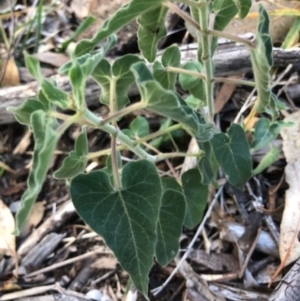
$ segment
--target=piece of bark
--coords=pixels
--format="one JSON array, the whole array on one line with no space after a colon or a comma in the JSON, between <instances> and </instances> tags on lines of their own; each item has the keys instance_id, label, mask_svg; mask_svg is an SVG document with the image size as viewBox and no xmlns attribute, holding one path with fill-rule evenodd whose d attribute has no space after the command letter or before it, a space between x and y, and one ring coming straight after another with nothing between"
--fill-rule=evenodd
<instances>
[{"instance_id":1,"label":"piece of bark","mask_svg":"<svg viewBox=\"0 0 300 301\"><path fill-rule=\"evenodd\" d=\"M215 54L213 59L215 68L215 74L218 76L227 76L246 73L252 70L251 65L249 52L244 46L231 43L225 43L219 47ZM15 120L12 114L5 109L10 106L18 106L24 102L28 98L35 98L39 88L38 82L33 82L25 85L0 89L0 124L6 124L14 122ZM290 50L286 50L274 48L273 52L274 58L274 67L283 67L289 64L299 64L300 56L300 50L296 49ZM88 105L96 104L99 103L100 87L92 80L88 80L86 85L85 94ZM197 47L194 43L189 45L180 47L182 58L182 63L196 60L197 54ZM70 85L66 76L54 75L58 87L66 91L71 91ZM137 95L138 93L137 87L133 85L129 90L129 96Z\"/></svg>"},{"instance_id":2,"label":"piece of bark","mask_svg":"<svg viewBox=\"0 0 300 301\"><path fill-rule=\"evenodd\" d=\"M219 226L220 230L220 239L228 241L234 243L241 238L246 231L248 229L244 226L233 222L221 222ZM265 254L279 258L279 254L278 247L271 236L268 232L262 230L259 235L257 243L255 249Z\"/></svg>"},{"instance_id":3,"label":"piece of bark","mask_svg":"<svg viewBox=\"0 0 300 301\"><path fill-rule=\"evenodd\" d=\"M276 288L272 294L269 299L269 301L299 301L300 299L300 259L298 259Z\"/></svg>"},{"instance_id":4,"label":"piece of bark","mask_svg":"<svg viewBox=\"0 0 300 301\"><path fill-rule=\"evenodd\" d=\"M201 265L206 267L215 272L237 272L239 269L239 264L237 259L234 255L230 254L223 253L217 254L219 253L212 253L208 254L203 250L195 249L190 252L188 256L192 261L196 262Z\"/></svg>"},{"instance_id":5,"label":"piece of bark","mask_svg":"<svg viewBox=\"0 0 300 301\"><path fill-rule=\"evenodd\" d=\"M246 301L260 301L267 301L269 296L268 294L252 291L245 290L226 285L217 283L216 283L209 285L210 290L216 294L224 296L227 300Z\"/></svg>"},{"instance_id":6,"label":"piece of bark","mask_svg":"<svg viewBox=\"0 0 300 301\"><path fill-rule=\"evenodd\" d=\"M62 240L65 236L66 235L54 233L50 233L41 240L21 261L21 265L25 267L27 272L30 272L36 269L53 251Z\"/></svg>"},{"instance_id":7,"label":"piece of bark","mask_svg":"<svg viewBox=\"0 0 300 301\"><path fill-rule=\"evenodd\" d=\"M81 291L82 289L92 277L96 269L92 265L93 261L94 263L96 259L96 256L94 255L84 261L84 265L70 284L68 288L74 291Z\"/></svg>"},{"instance_id":8,"label":"piece of bark","mask_svg":"<svg viewBox=\"0 0 300 301\"><path fill-rule=\"evenodd\" d=\"M34 231L32 233L21 245L17 252L18 256L24 257L42 238L49 233L53 232L62 227L70 218L76 214L75 208L71 200L69 200L58 209L56 213L52 215L47 219Z\"/></svg>"}]
</instances>

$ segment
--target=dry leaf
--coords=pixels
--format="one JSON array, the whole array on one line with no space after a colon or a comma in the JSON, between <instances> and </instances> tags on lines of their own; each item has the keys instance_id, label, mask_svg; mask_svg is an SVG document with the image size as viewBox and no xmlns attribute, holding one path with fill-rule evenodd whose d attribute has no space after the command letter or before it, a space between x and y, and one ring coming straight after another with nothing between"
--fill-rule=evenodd
<instances>
[{"instance_id":1,"label":"dry leaf","mask_svg":"<svg viewBox=\"0 0 300 301\"><path fill-rule=\"evenodd\" d=\"M48 51L47 52L39 53L34 54L33 56L43 63L46 63L53 66L58 68L70 60L70 58L66 55L62 53L56 53Z\"/></svg>"},{"instance_id":2,"label":"dry leaf","mask_svg":"<svg viewBox=\"0 0 300 301\"><path fill-rule=\"evenodd\" d=\"M23 237L27 236L31 231L34 228L40 223L44 215L45 207L44 208L45 202L36 202L33 207L29 216L26 222L21 231L21 232L20 236Z\"/></svg>"},{"instance_id":3,"label":"dry leaf","mask_svg":"<svg viewBox=\"0 0 300 301\"><path fill-rule=\"evenodd\" d=\"M10 57L7 62L7 65L4 61L2 64L2 67L6 67L1 84L4 86L15 86L20 84L19 72L13 57Z\"/></svg>"},{"instance_id":4,"label":"dry leaf","mask_svg":"<svg viewBox=\"0 0 300 301\"><path fill-rule=\"evenodd\" d=\"M15 235L12 234L15 229L15 221L13 216L10 210L4 203L1 199L0 201L0 255L13 256L16 248Z\"/></svg>"},{"instance_id":5,"label":"dry leaf","mask_svg":"<svg viewBox=\"0 0 300 301\"><path fill-rule=\"evenodd\" d=\"M262 0L260 1L253 1L253 3L250 12L247 17L241 20L237 17L229 23L229 24L225 29L225 31L235 35L242 35L248 33L255 33L256 31L258 20L258 14L259 4L263 4L264 8L268 11L270 19L270 33L273 43L278 43L283 41L290 28L296 17L297 11L295 10L300 8L300 3L296 1L286 0ZM197 35L195 29L190 25L186 22L186 27L191 35L196 39ZM286 15L282 15L285 13Z\"/></svg>"},{"instance_id":6,"label":"dry leaf","mask_svg":"<svg viewBox=\"0 0 300 301\"><path fill-rule=\"evenodd\" d=\"M71 8L75 14L79 19L82 19L90 15L92 4L93 0L83 0L85 1L79 0L73 0L71 4Z\"/></svg>"},{"instance_id":7,"label":"dry leaf","mask_svg":"<svg viewBox=\"0 0 300 301\"><path fill-rule=\"evenodd\" d=\"M300 256L300 244L298 235L300 230L300 130L300 111L298 111L285 118L284 122L293 122L294 126L286 127L280 132L283 139L283 151L286 158L287 164L285 168L285 173L286 181L289 185L289 189L286 191L285 202L285 206L281 223L280 228L279 250L281 261L281 266L283 267L298 259Z\"/></svg>"},{"instance_id":8,"label":"dry leaf","mask_svg":"<svg viewBox=\"0 0 300 301\"><path fill-rule=\"evenodd\" d=\"M290 28L296 17L292 16L274 15L276 13L280 13L280 10L286 9L289 8L299 8L300 4L295 1L285 0L275 0L271 1L267 0L257 2L253 1L253 3L249 15L245 19L241 20L237 19L233 20L230 24L225 30L233 34L241 34L249 32L254 33L256 32L256 30L258 19L258 14L259 4L263 4L263 5L268 12L270 17L270 34L272 38L273 43L282 42Z\"/></svg>"}]
</instances>

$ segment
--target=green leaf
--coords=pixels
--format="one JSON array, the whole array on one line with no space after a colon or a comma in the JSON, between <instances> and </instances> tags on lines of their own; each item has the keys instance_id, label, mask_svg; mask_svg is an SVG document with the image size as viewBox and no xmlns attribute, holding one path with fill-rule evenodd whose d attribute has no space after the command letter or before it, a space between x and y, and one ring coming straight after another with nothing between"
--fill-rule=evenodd
<instances>
[{"instance_id":1,"label":"green leaf","mask_svg":"<svg viewBox=\"0 0 300 301\"><path fill-rule=\"evenodd\" d=\"M248 143L243 129L240 125L232 123L230 127L227 135L223 133L216 134L210 141L217 161L221 167L224 172L228 177L229 182L234 186L240 189L248 181L251 176L252 172L252 162Z\"/></svg>"},{"instance_id":2,"label":"green leaf","mask_svg":"<svg viewBox=\"0 0 300 301\"><path fill-rule=\"evenodd\" d=\"M8 109L7 110L13 113L15 117L18 122L25 125L30 126L30 120L32 113L39 110L46 111L45 107L42 103L35 99L28 99L22 103L19 107L8 107Z\"/></svg>"},{"instance_id":3,"label":"green leaf","mask_svg":"<svg viewBox=\"0 0 300 301\"><path fill-rule=\"evenodd\" d=\"M78 136L76 139L75 144L75 150L71 151L68 155L64 160L61 167L56 171L55 172L53 176L57 179L70 179L74 177L85 170L86 165L87 161L86 156L88 152L88 143L86 129L87 128L83 127L82 131Z\"/></svg>"},{"instance_id":4,"label":"green leaf","mask_svg":"<svg viewBox=\"0 0 300 301\"><path fill-rule=\"evenodd\" d=\"M214 26L214 30L223 31L225 28L238 12L238 9L233 0L216 0L214 1L213 2L213 11L215 15ZM217 37L213 37L212 42L212 53L214 52L217 47L217 43L218 39Z\"/></svg>"},{"instance_id":5,"label":"green leaf","mask_svg":"<svg viewBox=\"0 0 300 301\"><path fill-rule=\"evenodd\" d=\"M145 0L132 0L126 5L121 8L113 15L109 19L105 21L102 27L98 31L93 38L89 40L85 39L81 40L76 47L75 52L76 56L80 56L84 54L89 53L98 44L103 40L120 29L143 13L150 11L157 7L161 6L163 0L153 0L149 1Z\"/></svg>"},{"instance_id":6,"label":"green leaf","mask_svg":"<svg viewBox=\"0 0 300 301\"><path fill-rule=\"evenodd\" d=\"M78 136L75 142L75 150L78 156L84 156L88 154L88 143L86 127L84 126L82 129L82 131Z\"/></svg>"},{"instance_id":7,"label":"green leaf","mask_svg":"<svg viewBox=\"0 0 300 301\"><path fill-rule=\"evenodd\" d=\"M147 109L148 109L156 113L181 123L187 127L185 128L193 134L198 141L205 141L210 140L214 132L212 124L205 123L204 119L199 114L194 111L174 92L165 89L157 82L151 78L151 74L147 67L144 63L136 63L131 68L135 76L138 87L143 100L147 105Z\"/></svg>"},{"instance_id":8,"label":"green leaf","mask_svg":"<svg viewBox=\"0 0 300 301\"><path fill-rule=\"evenodd\" d=\"M157 148L159 148L164 140L165 137L169 137L168 135L164 135L162 136L161 136L152 140L150 144L154 147ZM171 119L168 118L161 121L161 124L159 130L164 130L170 126L171 126L172 122Z\"/></svg>"},{"instance_id":9,"label":"green leaf","mask_svg":"<svg viewBox=\"0 0 300 301\"><path fill-rule=\"evenodd\" d=\"M251 49L250 51L251 59L253 67L254 75L257 90L258 98L255 104L255 110L260 113L264 112L270 104L272 96L270 84L271 77L270 76L270 71L273 64L272 44L271 39L269 33L269 18L267 13L261 4L259 7L259 17L257 30L256 35L256 49Z\"/></svg>"},{"instance_id":10,"label":"green leaf","mask_svg":"<svg viewBox=\"0 0 300 301\"><path fill-rule=\"evenodd\" d=\"M97 65L93 71L92 76L97 83L101 86L102 91L100 100L103 104L110 105L110 98L112 97L115 101L115 110L119 110L126 106L130 102L127 93L130 86L134 81L134 77L132 72L130 69L131 65L142 60L135 55L129 54L123 56L115 61L112 67L110 65L108 61L104 59ZM111 84L114 87L113 91L114 95L110 95L111 93Z\"/></svg>"},{"instance_id":11,"label":"green leaf","mask_svg":"<svg viewBox=\"0 0 300 301\"><path fill-rule=\"evenodd\" d=\"M40 67L40 63L35 57L31 56L26 52L24 52L25 62L26 68L28 71L30 75L32 75L41 85L43 78Z\"/></svg>"},{"instance_id":12,"label":"green leaf","mask_svg":"<svg viewBox=\"0 0 300 301\"><path fill-rule=\"evenodd\" d=\"M297 17L294 21L287 34L284 39L283 43L281 44L280 48L286 49L291 47L297 44L299 36L300 26L300 17Z\"/></svg>"},{"instance_id":13,"label":"green leaf","mask_svg":"<svg viewBox=\"0 0 300 301\"><path fill-rule=\"evenodd\" d=\"M206 102L206 96L205 92L204 81L198 77L191 75L179 73L179 82L181 86L184 90L186 90L193 96L201 101ZM203 67L201 63L199 62L186 62L182 67L183 69L191 71L200 73L203 72Z\"/></svg>"},{"instance_id":14,"label":"green leaf","mask_svg":"<svg viewBox=\"0 0 300 301\"><path fill-rule=\"evenodd\" d=\"M86 164L86 160L78 155L74 150L69 153L69 154L63 161L62 166L57 170L53 173L54 178L59 179L70 179L81 173L85 170Z\"/></svg>"},{"instance_id":15,"label":"green leaf","mask_svg":"<svg viewBox=\"0 0 300 301\"><path fill-rule=\"evenodd\" d=\"M252 0L233 0L238 10L239 18L241 19L245 18L248 14L252 4Z\"/></svg>"},{"instance_id":16,"label":"green leaf","mask_svg":"<svg viewBox=\"0 0 300 301\"><path fill-rule=\"evenodd\" d=\"M97 50L89 52L86 54L79 56L76 60L79 65L80 65L85 76L86 76L90 75L98 64L105 56L106 52L110 49L117 43L117 39L116 35L112 35L110 36L109 36L106 43L102 47ZM73 61L70 61L65 64L59 68L59 73L63 74L67 74L71 68L73 64Z\"/></svg>"},{"instance_id":17,"label":"green leaf","mask_svg":"<svg viewBox=\"0 0 300 301\"><path fill-rule=\"evenodd\" d=\"M175 90L176 77L176 73L170 72L166 72L164 68L168 66L179 67L181 59L181 56L180 51L177 45L173 45L169 47L163 52L161 62L155 61L153 65L153 76L165 89L174 90Z\"/></svg>"},{"instance_id":18,"label":"green leaf","mask_svg":"<svg viewBox=\"0 0 300 301\"><path fill-rule=\"evenodd\" d=\"M75 105L76 110L80 111L84 110L86 106L85 99L85 90L86 76L84 75L80 65L75 61L73 61L73 63L72 67L69 72L69 76L72 89L73 96L73 100Z\"/></svg>"},{"instance_id":19,"label":"green leaf","mask_svg":"<svg viewBox=\"0 0 300 301\"><path fill-rule=\"evenodd\" d=\"M38 93L38 99L43 105L47 110L47 111L55 108L55 105L51 104L46 96L42 90L40 89Z\"/></svg>"},{"instance_id":20,"label":"green leaf","mask_svg":"<svg viewBox=\"0 0 300 301\"><path fill-rule=\"evenodd\" d=\"M101 94L100 99L101 103L106 104L108 107L110 103L110 83L112 75L111 65L110 64L106 59L102 59L98 65L97 65L93 71L92 76L95 81L101 86Z\"/></svg>"},{"instance_id":21,"label":"green leaf","mask_svg":"<svg viewBox=\"0 0 300 301\"><path fill-rule=\"evenodd\" d=\"M166 67L168 66L179 67L181 62L181 52L178 46L179 45L172 45L165 49L162 55L161 61L163 66Z\"/></svg>"},{"instance_id":22,"label":"green leaf","mask_svg":"<svg viewBox=\"0 0 300 301\"><path fill-rule=\"evenodd\" d=\"M166 36L167 32L165 25L165 20L168 8L162 4L158 7L156 7L142 14L138 18L138 22L139 26L138 33L138 40L139 48L144 56L149 62L153 62L156 58L157 46L159 40L165 36Z\"/></svg>"},{"instance_id":23,"label":"green leaf","mask_svg":"<svg viewBox=\"0 0 300 301\"><path fill-rule=\"evenodd\" d=\"M138 138L140 138L149 134L150 130L148 120L145 118L141 116L138 116L131 122L130 127L133 137Z\"/></svg>"},{"instance_id":24,"label":"green leaf","mask_svg":"<svg viewBox=\"0 0 300 301\"><path fill-rule=\"evenodd\" d=\"M56 105L62 109L66 109L69 108L70 100L69 102L69 97L67 93L59 89L51 82L45 79L44 79L41 86L44 96L46 96L49 102L55 105Z\"/></svg>"},{"instance_id":25,"label":"green leaf","mask_svg":"<svg viewBox=\"0 0 300 301\"><path fill-rule=\"evenodd\" d=\"M238 13L238 9L236 3L235 5L235 1L237 2L238 0L216 0L214 1L213 2L213 8L212 8L215 15L214 28L216 30L222 31L229 23L235 16ZM244 1L248 2L248 0Z\"/></svg>"},{"instance_id":26,"label":"green leaf","mask_svg":"<svg viewBox=\"0 0 300 301\"><path fill-rule=\"evenodd\" d=\"M184 225L190 229L192 229L202 220L203 214L207 204L208 196L208 185L202 184L201 181L201 176L198 169L191 169L187 171L182 175L182 183L185 197L186 201L186 212L184 221Z\"/></svg>"},{"instance_id":27,"label":"green leaf","mask_svg":"<svg viewBox=\"0 0 300 301\"><path fill-rule=\"evenodd\" d=\"M176 255L178 251L179 247L179 238L181 234L183 222L185 214L185 199L180 186L174 179L169 178L166 182L163 178L163 193L159 216L159 220L157 226L157 239L155 255L157 260L161 265L166 266ZM169 183L171 179L172 183Z\"/></svg>"},{"instance_id":28,"label":"green leaf","mask_svg":"<svg viewBox=\"0 0 300 301\"><path fill-rule=\"evenodd\" d=\"M204 142L202 143L198 143L200 149L204 151L205 153L200 159L198 163L198 169L200 173L202 176L202 181L200 181L204 184L209 185L215 177L216 173L213 168L212 163L213 157L212 150L210 142Z\"/></svg>"},{"instance_id":29,"label":"green leaf","mask_svg":"<svg viewBox=\"0 0 300 301\"><path fill-rule=\"evenodd\" d=\"M259 174L278 160L280 153L279 149L271 147L269 151L268 152L259 163L257 167L253 170L252 174L255 175Z\"/></svg>"},{"instance_id":30,"label":"green leaf","mask_svg":"<svg viewBox=\"0 0 300 301\"><path fill-rule=\"evenodd\" d=\"M251 147L252 149L257 150L262 148L267 145L271 142L277 137L280 132L280 131L285 124L284 122L279 121L271 123L269 119L265 118L261 118L256 122L255 127L253 141L252 140Z\"/></svg>"},{"instance_id":31,"label":"green leaf","mask_svg":"<svg viewBox=\"0 0 300 301\"><path fill-rule=\"evenodd\" d=\"M95 171L88 174L81 174L75 177L71 182L70 192L76 210L86 223L97 233L103 237L107 245L114 253L121 265L130 275L136 287L140 291L146 296L148 291L148 274L153 263L156 241L156 227L158 220L162 191L160 179L155 166L151 163L145 160L135 162L131 162L125 165L122 174L122 189L115 191L110 183L109 177L104 171Z\"/></svg>"},{"instance_id":32,"label":"green leaf","mask_svg":"<svg viewBox=\"0 0 300 301\"><path fill-rule=\"evenodd\" d=\"M198 110L198 109L203 103L202 101L197 98L196 98L192 95L188 95L184 100L187 104L188 106L194 110Z\"/></svg>"},{"instance_id":33,"label":"green leaf","mask_svg":"<svg viewBox=\"0 0 300 301\"><path fill-rule=\"evenodd\" d=\"M73 32L67 40L61 44L60 49L60 51L64 52L67 48L70 43L80 35L94 23L96 19L94 16L89 16L83 20L76 28L75 32Z\"/></svg>"},{"instance_id":34,"label":"green leaf","mask_svg":"<svg viewBox=\"0 0 300 301\"><path fill-rule=\"evenodd\" d=\"M56 124L55 120L48 117L44 111L39 110L32 113L31 118L31 124L35 141L32 166L28 177L27 184L28 186L21 199L21 207L16 216L16 229L15 233L18 235L22 227L25 223L35 201L40 192L48 170L49 165L59 137L55 130Z\"/></svg>"}]
</instances>

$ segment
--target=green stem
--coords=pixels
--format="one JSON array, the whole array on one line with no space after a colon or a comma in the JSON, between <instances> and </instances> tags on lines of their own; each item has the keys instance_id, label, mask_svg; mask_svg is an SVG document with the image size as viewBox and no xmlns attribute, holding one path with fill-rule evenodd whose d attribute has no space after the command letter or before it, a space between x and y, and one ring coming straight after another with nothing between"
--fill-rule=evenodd
<instances>
[{"instance_id":1,"label":"green stem","mask_svg":"<svg viewBox=\"0 0 300 301\"><path fill-rule=\"evenodd\" d=\"M197 153L192 153L176 152L170 153L158 154L156 157L156 162L161 161L167 159L181 157L198 157L198 158L203 156L204 152L202 151L201 151Z\"/></svg>"},{"instance_id":2,"label":"green stem","mask_svg":"<svg viewBox=\"0 0 300 301\"><path fill-rule=\"evenodd\" d=\"M120 190L121 186L121 182L118 168L117 151L117 145L116 147L117 139L116 140L117 135L116 134L112 134L114 135L111 135L111 152L112 170L114 182L114 187L116 190Z\"/></svg>"},{"instance_id":3,"label":"green stem","mask_svg":"<svg viewBox=\"0 0 300 301\"><path fill-rule=\"evenodd\" d=\"M192 0L180 0L180 3L185 4L189 6L190 6L194 7L199 8L200 4L199 6L199 3ZM172 0L170 1L179 2L176 0ZM167 6L167 3L166 4Z\"/></svg>"},{"instance_id":4,"label":"green stem","mask_svg":"<svg viewBox=\"0 0 300 301\"><path fill-rule=\"evenodd\" d=\"M84 116L85 120L92 124L94 126L112 135L116 135L116 139L127 146L128 150L129 149L141 158L153 162L155 162L155 156L150 155L144 150L139 146L137 146L135 142L128 137L119 130L109 124L102 124L102 120L90 111L86 110L84 114Z\"/></svg>"},{"instance_id":5,"label":"green stem","mask_svg":"<svg viewBox=\"0 0 300 301\"><path fill-rule=\"evenodd\" d=\"M254 49L256 48L255 44L247 39L233 35L229 33L214 30L208 29L207 28L206 34L231 40L241 44L245 45L250 48ZM194 20L187 14L181 10L177 6L170 2L163 3L177 14L184 20L190 24L199 32L205 32L205 29ZM201 10L203 6L207 7L208 3L200 2L195 2L197 5L194 4L190 6L197 7Z\"/></svg>"},{"instance_id":6,"label":"green stem","mask_svg":"<svg viewBox=\"0 0 300 301\"><path fill-rule=\"evenodd\" d=\"M112 168L114 187L118 191L121 187L121 182L118 168L117 151L117 134L111 134L111 154ZM115 84L116 82L114 76L111 80L110 85L110 112L113 116L114 115L116 107L116 95L115 91L116 87ZM112 125L116 130L117 128L116 123L116 119L112 120Z\"/></svg>"},{"instance_id":7,"label":"green stem","mask_svg":"<svg viewBox=\"0 0 300 301\"><path fill-rule=\"evenodd\" d=\"M256 83L251 81L239 80L240 79L227 78L215 77L211 79L213 80L211 81L216 82L220 82L224 83L240 85L244 85L254 87L256 87Z\"/></svg>"},{"instance_id":8,"label":"green stem","mask_svg":"<svg viewBox=\"0 0 300 301\"><path fill-rule=\"evenodd\" d=\"M214 112L214 104L213 85L212 81L213 75L212 57L211 50L211 38L208 33L209 27L208 29L209 23L209 9L208 7L209 3L205 0L201 0L198 2L205 4L199 8L200 27L203 31L198 31L198 42L199 46L198 47L199 51L202 50L202 60L204 67L206 77L205 86L206 96L208 108L208 121L213 122Z\"/></svg>"},{"instance_id":9,"label":"green stem","mask_svg":"<svg viewBox=\"0 0 300 301\"><path fill-rule=\"evenodd\" d=\"M204 73L202 73L194 71L188 70L181 68L169 66L168 65L165 69L166 72L170 72L177 73L185 74L197 77L201 79L206 80L206 77Z\"/></svg>"},{"instance_id":10,"label":"green stem","mask_svg":"<svg viewBox=\"0 0 300 301\"><path fill-rule=\"evenodd\" d=\"M233 41L237 43L240 43L246 46L251 49L256 49L256 47L254 43L247 39L234 35L231 34L226 32L216 31L218 30L213 30L209 29L207 32L207 33L212 35L213 36L227 39Z\"/></svg>"},{"instance_id":11,"label":"green stem","mask_svg":"<svg viewBox=\"0 0 300 301\"><path fill-rule=\"evenodd\" d=\"M177 124L172 126L171 126L165 129L160 130L156 132L145 136L135 141L136 144L140 144L142 143L153 139L171 132L177 130L177 129L181 129L183 128L182 124Z\"/></svg>"},{"instance_id":12,"label":"green stem","mask_svg":"<svg viewBox=\"0 0 300 301\"><path fill-rule=\"evenodd\" d=\"M121 118L137 110L145 108L146 104L145 106L144 102L140 101L122 109L116 112L111 114L110 116L106 118L101 121L101 125L103 125L111 122Z\"/></svg>"},{"instance_id":13,"label":"green stem","mask_svg":"<svg viewBox=\"0 0 300 301\"><path fill-rule=\"evenodd\" d=\"M97 158L111 154L111 148L109 148L107 149L95 152L92 152L86 155L86 159L89 160L93 160L91 159ZM116 147L116 150L122 150L126 149L126 146L124 145L120 145Z\"/></svg>"}]
</instances>

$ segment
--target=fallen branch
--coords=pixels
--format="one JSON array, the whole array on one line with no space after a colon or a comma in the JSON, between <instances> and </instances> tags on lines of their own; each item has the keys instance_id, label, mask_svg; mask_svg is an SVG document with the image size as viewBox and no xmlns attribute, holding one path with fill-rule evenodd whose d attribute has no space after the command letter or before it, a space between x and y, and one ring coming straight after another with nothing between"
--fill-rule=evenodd
<instances>
[{"instance_id":1,"label":"fallen branch","mask_svg":"<svg viewBox=\"0 0 300 301\"><path fill-rule=\"evenodd\" d=\"M236 74L242 74L247 72L251 72L251 65L249 53L247 49L244 46L232 43L225 43L220 45L214 56L214 63L216 76L228 76ZM35 98L39 87L37 82L32 82L24 85L0 89L0 124L7 124L15 121L13 115L9 112L5 109L10 106L19 106L22 102L28 98ZM300 56L300 50L296 49L292 50L285 50L277 48L274 48L273 52L274 58L274 67L284 67L290 64L295 64L299 62ZM100 87L92 80L88 80L85 91L87 103L90 105L94 105L99 103ZM197 54L197 47L194 43L181 47L182 62L195 61ZM71 91L70 85L66 76L55 75L54 77L57 83L58 87L66 91ZM129 96L133 96L138 94L137 88L134 85L129 91Z\"/></svg>"}]
</instances>

